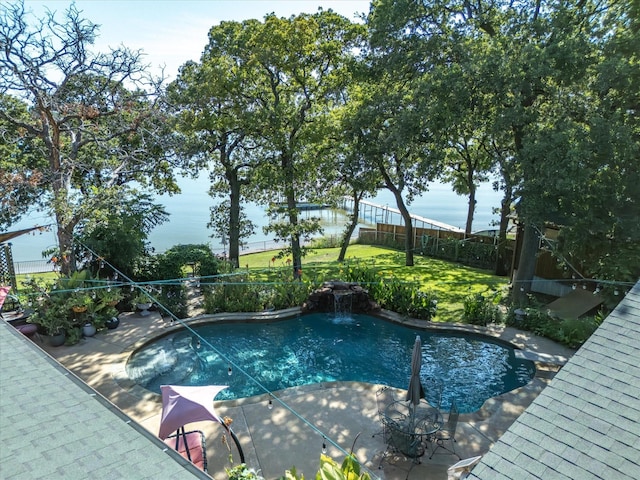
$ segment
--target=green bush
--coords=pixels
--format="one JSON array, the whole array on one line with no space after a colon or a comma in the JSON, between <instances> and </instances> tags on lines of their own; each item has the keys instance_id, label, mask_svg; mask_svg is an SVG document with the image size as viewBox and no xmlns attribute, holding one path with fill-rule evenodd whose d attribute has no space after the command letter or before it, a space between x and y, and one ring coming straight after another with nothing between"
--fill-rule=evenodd
<instances>
[{"instance_id":1,"label":"green bush","mask_svg":"<svg viewBox=\"0 0 640 480\"><path fill-rule=\"evenodd\" d=\"M572 348L578 348L589 338L602 322L604 315L598 315L594 317L581 318L577 319L557 319L552 317L545 311L543 307L536 308L532 308L523 309L524 314L517 315L513 308L509 313L507 319L507 325L524 330L529 331L537 335L543 336Z\"/></svg>"},{"instance_id":2,"label":"green bush","mask_svg":"<svg viewBox=\"0 0 640 480\"><path fill-rule=\"evenodd\" d=\"M256 312L274 309L283 309L302 305L307 298L312 288L311 282L295 281L285 278L284 273L266 282L253 282L244 275L226 276L204 288L204 308L207 313L232 312Z\"/></svg>"},{"instance_id":3,"label":"green bush","mask_svg":"<svg viewBox=\"0 0 640 480\"><path fill-rule=\"evenodd\" d=\"M162 286L160 292L157 296L158 303L160 304L173 315L177 318L180 319L187 317L187 303L186 294L183 288L179 285L172 285L168 286Z\"/></svg>"},{"instance_id":4,"label":"green bush","mask_svg":"<svg viewBox=\"0 0 640 480\"><path fill-rule=\"evenodd\" d=\"M419 290L419 284L412 282L402 282L395 279L383 279L372 264L367 264L359 262L346 263L340 273L343 279L348 282L358 283L367 289L371 298L377 302L381 307L398 313L420 319L430 320L436 315L437 299L435 294Z\"/></svg>"},{"instance_id":5,"label":"green bush","mask_svg":"<svg viewBox=\"0 0 640 480\"><path fill-rule=\"evenodd\" d=\"M234 312L254 312L263 310L259 285L247 282L244 276L232 276L223 278L225 280L207 286L204 290L204 308L207 313Z\"/></svg>"},{"instance_id":6,"label":"green bush","mask_svg":"<svg viewBox=\"0 0 640 480\"><path fill-rule=\"evenodd\" d=\"M579 348L593 333L598 328L599 324L594 318L586 318L582 319L569 319L560 321L559 327L548 332L551 338L572 348ZM558 332L556 338L553 338L554 332Z\"/></svg>"},{"instance_id":7,"label":"green bush","mask_svg":"<svg viewBox=\"0 0 640 480\"><path fill-rule=\"evenodd\" d=\"M475 325L486 326L491 323L500 323L501 319L501 315L498 306L481 294L478 294L465 297L463 304L463 322Z\"/></svg>"},{"instance_id":8,"label":"green bush","mask_svg":"<svg viewBox=\"0 0 640 480\"><path fill-rule=\"evenodd\" d=\"M437 306L437 298L434 293L421 291L414 288L413 291L413 300L409 308L408 314L412 317L422 319L430 320L435 317Z\"/></svg>"}]
</instances>

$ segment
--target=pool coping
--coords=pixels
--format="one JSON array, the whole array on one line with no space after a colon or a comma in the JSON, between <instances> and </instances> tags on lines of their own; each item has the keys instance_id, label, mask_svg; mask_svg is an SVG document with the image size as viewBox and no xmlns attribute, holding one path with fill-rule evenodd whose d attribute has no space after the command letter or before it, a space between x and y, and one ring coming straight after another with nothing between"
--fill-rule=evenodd
<instances>
[{"instance_id":1,"label":"pool coping","mask_svg":"<svg viewBox=\"0 0 640 480\"><path fill-rule=\"evenodd\" d=\"M535 364L536 372L531 381L523 386L486 400L478 410L460 415L469 419L484 419L493 415L500 404L527 390L538 387L535 383L548 381L568 360L564 355L543 353L527 349L525 345L520 345L500 337L504 329L464 324L435 322L416 319L387 310L381 309L366 314L416 329L433 331L472 334L486 337L514 348L517 357L531 361ZM151 342L174 333L182 329L211 323L226 322L259 323L286 320L311 312L304 312L300 306L276 311L206 314L174 322L163 330L140 338L122 351L124 360L114 367L112 375L117 385L136 398L155 401L161 403L162 399L161 395L145 388L131 379L126 370L126 364L133 353ZM297 386L243 398L218 400L231 407L266 402L272 397L277 398L285 394L289 395L293 392L303 392L321 388L331 388L337 385L357 385L361 388L374 389L381 386L366 382L344 381L336 381Z\"/></svg>"}]
</instances>

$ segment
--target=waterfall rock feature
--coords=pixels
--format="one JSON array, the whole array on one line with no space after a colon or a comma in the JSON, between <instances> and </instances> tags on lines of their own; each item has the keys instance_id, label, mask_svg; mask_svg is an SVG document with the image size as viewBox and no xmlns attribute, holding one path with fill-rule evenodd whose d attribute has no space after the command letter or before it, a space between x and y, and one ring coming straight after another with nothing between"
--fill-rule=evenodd
<instances>
[{"instance_id":1,"label":"waterfall rock feature","mask_svg":"<svg viewBox=\"0 0 640 480\"><path fill-rule=\"evenodd\" d=\"M343 313L367 313L380 310L379 306L374 300L370 298L368 291L360 285L356 283L338 281L324 282L322 287L312 292L302 306L302 312Z\"/></svg>"}]
</instances>

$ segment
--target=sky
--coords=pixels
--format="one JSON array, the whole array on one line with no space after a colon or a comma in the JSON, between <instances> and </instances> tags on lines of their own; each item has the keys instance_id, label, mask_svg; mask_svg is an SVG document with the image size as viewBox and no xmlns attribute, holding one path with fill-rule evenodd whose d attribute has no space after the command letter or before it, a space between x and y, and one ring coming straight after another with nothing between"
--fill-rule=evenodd
<instances>
[{"instance_id":1,"label":"sky","mask_svg":"<svg viewBox=\"0 0 640 480\"><path fill-rule=\"evenodd\" d=\"M159 74L162 66L167 81L175 80L179 67L190 60L198 61L208 41L208 30L222 21L241 21L253 18L262 20L267 13L274 13L282 18L301 13L316 13L319 7L332 10L356 22L359 14L366 14L369 10L369 0L75 0L75 6L81 13L81 17L100 26L92 51L105 52L111 47L124 46L133 50L142 50L145 55L143 62L149 65L152 73ZM34 260L40 259L40 251L55 244L54 232L50 231L37 236L25 235L14 240L14 257L15 261ZM64 13L73 2L66 0L24 0L25 11L33 13L29 23L35 24L36 20L45 16L47 10L52 11L60 22L64 19ZM43 212L33 212L11 227L11 231L51 223L51 218ZM206 219L200 228L205 234L205 243L209 233L205 232ZM203 208L207 219L209 201Z\"/></svg>"},{"instance_id":2,"label":"sky","mask_svg":"<svg viewBox=\"0 0 640 480\"><path fill-rule=\"evenodd\" d=\"M133 50L142 50L145 55L143 62L149 65L154 73L159 73L162 66L169 81L175 79L180 66L190 60L198 61L208 41L207 36L209 29L223 21L240 21L253 18L262 20L267 13L274 13L282 18L301 13L316 13L319 7L332 10L352 20L357 20L357 14L368 13L370 0L149 0L76 0L75 4L82 17L100 26L95 45L95 51L107 51L109 47L124 46ZM32 11L36 17L42 17L46 10L57 12L56 16L60 21L71 2L64 0L24 0L25 8Z\"/></svg>"}]
</instances>

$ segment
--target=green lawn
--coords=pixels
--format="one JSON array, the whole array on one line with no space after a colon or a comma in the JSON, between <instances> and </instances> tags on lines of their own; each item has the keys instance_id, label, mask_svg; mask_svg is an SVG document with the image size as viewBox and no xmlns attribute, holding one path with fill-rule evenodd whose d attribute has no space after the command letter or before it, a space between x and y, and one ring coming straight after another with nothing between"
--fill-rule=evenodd
<instances>
[{"instance_id":1,"label":"green lawn","mask_svg":"<svg viewBox=\"0 0 640 480\"><path fill-rule=\"evenodd\" d=\"M463 308L463 300L470 294L482 293L486 296L503 295L506 291L508 281L506 277L497 277L489 271L477 269L417 255L413 267L404 267L405 259L404 252L383 247L354 244L349 247L345 263L361 265L376 272L379 277L390 281L415 282L419 284L421 290L436 293L438 300L438 310L434 320L441 322L461 322ZM345 266L336 261L340 248L315 249L303 259L302 274L304 280L320 283L329 280L344 280L341 271ZM253 277L259 281L291 281L291 267L286 258L272 260L276 252L269 251L244 255L240 259L241 270L249 269ZM33 275L41 280L44 276L53 280L58 274L52 273Z\"/></svg>"},{"instance_id":2,"label":"green lawn","mask_svg":"<svg viewBox=\"0 0 640 480\"><path fill-rule=\"evenodd\" d=\"M346 262L351 263L357 262L377 272L382 278L395 281L418 282L421 290L435 292L438 298L438 310L435 321L446 322L461 322L464 298L471 294L481 293L487 296L502 295L506 290L508 278L495 276L489 271L477 269L417 255L414 259L415 265L411 267L404 266L405 260L404 252L382 247L355 244L348 248ZM302 268L304 280L318 281L329 280L341 280L340 271L343 266L336 261L339 252L339 248L315 249L304 258ZM243 268L248 268L253 274L269 276L278 271L288 274L291 268L285 258L271 262L275 252L271 251L245 255L241 256L240 263Z\"/></svg>"}]
</instances>

